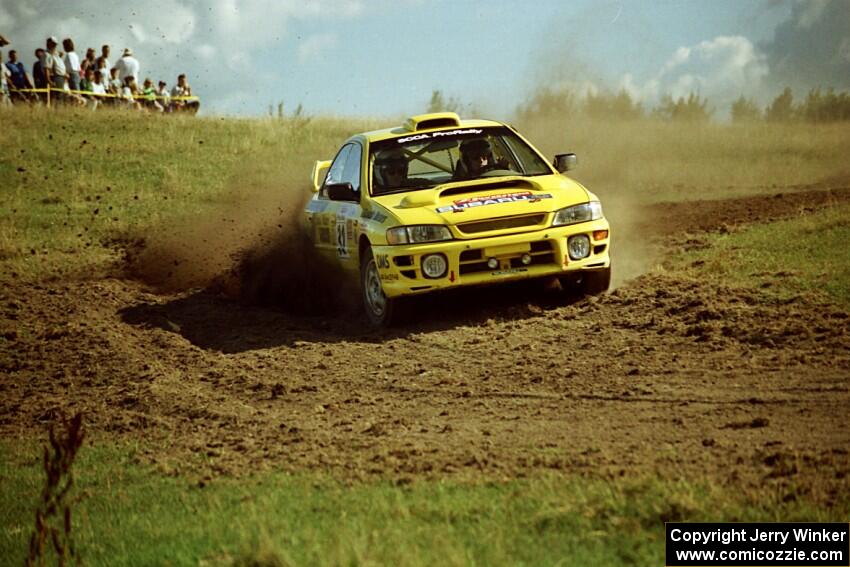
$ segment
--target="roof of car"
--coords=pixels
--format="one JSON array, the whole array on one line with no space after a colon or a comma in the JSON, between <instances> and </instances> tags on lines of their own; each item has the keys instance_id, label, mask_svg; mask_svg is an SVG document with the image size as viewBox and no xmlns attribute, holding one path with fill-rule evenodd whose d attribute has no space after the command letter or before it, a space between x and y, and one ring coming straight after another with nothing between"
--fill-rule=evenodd
<instances>
[{"instance_id":1,"label":"roof of car","mask_svg":"<svg viewBox=\"0 0 850 567\"><path fill-rule=\"evenodd\" d=\"M478 119L468 119L462 120L454 113L431 113L408 118L404 125L390 128L372 131L359 134L354 137L362 137L370 143L376 142L397 137L414 135L422 132L499 126L504 124L495 121ZM429 127L429 124L441 124L436 127Z\"/></svg>"}]
</instances>

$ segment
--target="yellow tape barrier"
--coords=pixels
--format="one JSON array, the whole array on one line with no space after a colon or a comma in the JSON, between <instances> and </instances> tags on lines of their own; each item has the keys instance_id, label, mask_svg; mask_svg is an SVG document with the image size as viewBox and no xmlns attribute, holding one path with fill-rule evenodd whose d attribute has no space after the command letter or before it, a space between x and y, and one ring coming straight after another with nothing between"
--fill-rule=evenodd
<instances>
[{"instance_id":1,"label":"yellow tape barrier","mask_svg":"<svg viewBox=\"0 0 850 567\"><path fill-rule=\"evenodd\" d=\"M89 91L71 90L67 90L50 87L52 88L30 89L14 89L10 88L10 94L19 93L26 93L47 94L47 104L50 104L51 93L70 94L82 95L88 97L93 97L122 100L127 100L127 97L111 93L94 93ZM137 94L132 96L134 101L166 100L171 101L199 102L200 98L194 95L190 96L169 96Z\"/></svg>"}]
</instances>

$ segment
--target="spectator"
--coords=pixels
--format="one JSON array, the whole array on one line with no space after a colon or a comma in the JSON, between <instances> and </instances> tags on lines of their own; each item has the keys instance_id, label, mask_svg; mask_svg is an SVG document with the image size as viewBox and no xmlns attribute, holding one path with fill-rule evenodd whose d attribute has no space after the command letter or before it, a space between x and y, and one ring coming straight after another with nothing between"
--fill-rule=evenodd
<instances>
[{"instance_id":1,"label":"spectator","mask_svg":"<svg viewBox=\"0 0 850 567\"><path fill-rule=\"evenodd\" d=\"M45 58L45 50L39 47L35 52L36 61L33 65L32 73L34 85L36 89L42 89L47 88L48 84L43 62Z\"/></svg>"},{"instance_id":2,"label":"spectator","mask_svg":"<svg viewBox=\"0 0 850 567\"><path fill-rule=\"evenodd\" d=\"M0 47L2 47L9 44L10 43L1 33L0 35Z\"/></svg>"},{"instance_id":3,"label":"spectator","mask_svg":"<svg viewBox=\"0 0 850 567\"><path fill-rule=\"evenodd\" d=\"M73 103L79 106L86 106L88 100L79 94L79 90L73 93L70 88L70 82L66 81L62 92L63 96L63 102L68 103Z\"/></svg>"},{"instance_id":4,"label":"spectator","mask_svg":"<svg viewBox=\"0 0 850 567\"><path fill-rule=\"evenodd\" d=\"M8 67L2 63L2 51L0 51L0 105L4 106L11 105L11 97L9 89L12 74Z\"/></svg>"},{"instance_id":5,"label":"spectator","mask_svg":"<svg viewBox=\"0 0 850 567\"><path fill-rule=\"evenodd\" d=\"M104 87L102 83L96 83L99 79L99 74L92 69L90 69L85 73L85 77L81 80L81 90L89 94L85 96L89 107L93 110L97 109L97 108L101 102L101 97L95 95L105 93Z\"/></svg>"},{"instance_id":6,"label":"spectator","mask_svg":"<svg viewBox=\"0 0 850 567\"><path fill-rule=\"evenodd\" d=\"M151 110L155 110L159 112L163 112L163 106L156 100L157 92L153 85L151 78L146 78L143 84L142 94L144 98L145 107Z\"/></svg>"},{"instance_id":7,"label":"spectator","mask_svg":"<svg viewBox=\"0 0 850 567\"><path fill-rule=\"evenodd\" d=\"M66 37L63 41L63 47L65 52L64 62L68 79L69 87L71 91L80 91L81 75L81 66L78 54L76 54L73 40Z\"/></svg>"},{"instance_id":8,"label":"spectator","mask_svg":"<svg viewBox=\"0 0 850 567\"><path fill-rule=\"evenodd\" d=\"M96 100L103 100L103 95L107 94L106 86L101 79L101 75L98 73L93 73L93 78L91 86L91 90L93 94L99 96L95 96Z\"/></svg>"},{"instance_id":9,"label":"spectator","mask_svg":"<svg viewBox=\"0 0 850 567\"><path fill-rule=\"evenodd\" d=\"M105 69L105 71L101 71L102 75L101 79L104 83L108 82L110 77L109 75L111 67L110 62L108 58L110 53L110 45L102 45L102 52L101 56L96 59L96 69L100 70Z\"/></svg>"},{"instance_id":10,"label":"spectator","mask_svg":"<svg viewBox=\"0 0 850 567\"><path fill-rule=\"evenodd\" d=\"M163 107L167 111L171 111L170 100L170 95L167 86L166 82L160 80L158 83L157 96L160 97L160 101Z\"/></svg>"},{"instance_id":11,"label":"spectator","mask_svg":"<svg viewBox=\"0 0 850 567\"><path fill-rule=\"evenodd\" d=\"M95 54L95 49L90 47L91 48L87 48L85 57L81 63L81 77L85 76L88 70L97 70Z\"/></svg>"},{"instance_id":12,"label":"spectator","mask_svg":"<svg viewBox=\"0 0 850 567\"><path fill-rule=\"evenodd\" d=\"M17 60L17 50L10 50L8 55L10 60L5 63L11 74L11 82L14 87L18 89L25 89L32 88L32 84L27 74L24 66L21 62Z\"/></svg>"},{"instance_id":13,"label":"spectator","mask_svg":"<svg viewBox=\"0 0 850 567\"><path fill-rule=\"evenodd\" d=\"M194 112L197 112L199 105L198 101L188 101L183 98L192 96L191 89L186 78L186 74L179 74L177 84L172 90L171 95L173 99L175 99L172 106L173 110L186 110Z\"/></svg>"},{"instance_id":14,"label":"spectator","mask_svg":"<svg viewBox=\"0 0 850 567\"><path fill-rule=\"evenodd\" d=\"M124 86L122 90L122 97L130 108L140 110L143 108L137 99L139 93L137 85L133 77L127 76L124 82Z\"/></svg>"},{"instance_id":15,"label":"spectator","mask_svg":"<svg viewBox=\"0 0 850 567\"><path fill-rule=\"evenodd\" d=\"M95 73L91 69L83 73L80 84L80 90L88 93L92 92L91 86L93 83Z\"/></svg>"},{"instance_id":16,"label":"spectator","mask_svg":"<svg viewBox=\"0 0 850 567\"><path fill-rule=\"evenodd\" d=\"M118 78L123 82L127 77L131 77L134 81L138 81L140 66L138 60L134 58L132 49L126 48L121 59L115 64L114 68L119 70Z\"/></svg>"},{"instance_id":17,"label":"spectator","mask_svg":"<svg viewBox=\"0 0 850 567\"><path fill-rule=\"evenodd\" d=\"M21 62L17 60L17 51L12 49L9 53L9 61L4 64L10 73L10 87L12 99L27 101L31 100L30 93L21 92L22 89L29 89L33 88L32 82L27 74L24 66Z\"/></svg>"},{"instance_id":18,"label":"spectator","mask_svg":"<svg viewBox=\"0 0 850 567\"><path fill-rule=\"evenodd\" d=\"M98 58L95 63L96 67L96 72L100 77L102 83L107 84L110 80L110 70L108 67L108 61L102 58Z\"/></svg>"},{"instance_id":19,"label":"spectator","mask_svg":"<svg viewBox=\"0 0 850 567\"><path fill-rule=\"evenodd\" d=\"M110 78L108 88L108 92L119 97L123 95L123 83L118 77L118 69L112 68L110 71Z\"/></svg>"},{"instance_id":20,"label":"spectator","mask_svg":"<svg viewBox=\"0 0 850 567\"><path fill-rule=\"evenodd\" d=\"M52 36L47 39L46 44L47 49L42 60L42 64L49 88L50 87L61 90L64 90L66 75L66 68L61 56L57 53L58 40Z\"/></svg>"}]
</instances>

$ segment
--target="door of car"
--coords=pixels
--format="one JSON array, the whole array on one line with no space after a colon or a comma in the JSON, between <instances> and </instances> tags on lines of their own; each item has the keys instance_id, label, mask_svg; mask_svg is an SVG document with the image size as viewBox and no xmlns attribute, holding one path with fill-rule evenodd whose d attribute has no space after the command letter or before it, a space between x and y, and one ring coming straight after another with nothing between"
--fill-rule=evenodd
<instances>
[{"instance_id":1,"label":"door of car","mask_svg":"<svg viewBox=\"0 0 850 567\"><path fill-rule=\"evenodd\" d=\"M353 142L343 146L331 165L324 183L317 198L327 203L323 210L313 215L313 223L315 230L314 239L321 253L330 259L334 259L347 269L358 270L357 246L358 224L361 210L359 200L361 193L361 164L363 153L360 144ZM329 184L350 183L358 200L344 201L331 200L327 191Z\"/></svg>"}]
</instances>

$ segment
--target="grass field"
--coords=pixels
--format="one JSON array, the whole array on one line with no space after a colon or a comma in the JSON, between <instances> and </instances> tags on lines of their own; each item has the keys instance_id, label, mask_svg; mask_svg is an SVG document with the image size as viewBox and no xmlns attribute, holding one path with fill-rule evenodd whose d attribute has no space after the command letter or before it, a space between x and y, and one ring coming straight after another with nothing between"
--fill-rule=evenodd
<instances>
[{"instance_id":1,"label":"grass field","mask_svg":"<svg viewBox=\"0 0 850 567\"><path fill-rule=\"evenodd\" d=\"M708 479L604 478L542 473L529 478L418 480L406 485L387 480L351 481L311 472L293 476L277 472L211 479L166 475L136 458L140 448L97 438L82 449L76 470L75 538L86 565L303 565L453 565L662 564L664 521L786 521L847 520L850 498L826 504L790 487L735 492ZM97 278L113 272L129 242L181 234L191 248L198 238L244 242L268 228L291 220L292 209L304 196L313 159L330 158L348 134L388 125L385 121L320 118L292 120L242 120L146 116L129 113L47 112L36 110L2 111L3 135L0 139L0 267L3 277L34 285L66 278ZM545 152L576 151L581 164L575 176L603 198L606 207L627 215L631 206L665 201L722 198L845 184L850 174L850 127L835 125L680 125L650 121L631 123L569 123L550 117L516 126ZM850 237L850 208L844 205L796 218L707 236L708 247L675 255L659 269L752 289L780 300L798 294L816 295L821 300L850 306L850 263L846 243ZM0 440L0 564L22 564L34 519L33 512L43 480L39 458L40 434ZM239 247L222 243L224 260Z\"/></svg>"},{"instance_id":2,"label":"grass field","mask_svg":"<svg viewBox=\"0 0 850 567\"><path fill-rule=\"evenodd\" d=\"M850 502L837 502L829 509L808 505L805 499L788 498L788 492L731 493L707 481L664 481L650 478L607 481L548 475L502 482L417 482L403 486L384 481L350 484L319 475L266 474L239 479L222 478L208 483L166 476L138 463L128 447L97 446L85 449L77 466L77 494L82 497L75 509L75 541L86 565L208 564L265 565L549 565L570 564L603 565L663 563L663 521L843 521L850 510ZM0 513L0 554L11 564L21 564L33 522L32 511L42 483L40 461L31 447L22 448L3 443L0 473L5 488Z\"/></svg>"},{"instance_id":3,"label":"grass field","mask_svg":"<svg viewBox=\"0 0 850 567\"><path fill-rule=\"evenodd\" d=\"M850 240L850 207L843 205L792 219L756 225L730 234L715 235L710 239L708 248L682 255L679 262L690 263L692 274L711 277L720 282L760 289L764 293L783 301L803 293L815 295L850 307L850 263L847 252L847 244Z\"/></svg>"}]
</instances>

